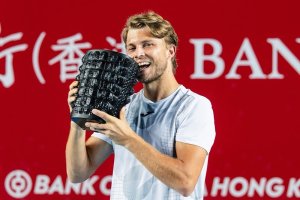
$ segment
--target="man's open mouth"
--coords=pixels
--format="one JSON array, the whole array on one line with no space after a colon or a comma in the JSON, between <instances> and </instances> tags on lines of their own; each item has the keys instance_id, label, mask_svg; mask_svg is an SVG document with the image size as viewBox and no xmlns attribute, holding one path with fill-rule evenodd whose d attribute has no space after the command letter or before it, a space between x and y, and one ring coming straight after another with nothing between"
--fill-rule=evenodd
<instances>
[{"instance_id":1,"label":"man's open mouth","mask_svg":"<svg viewBox=\"0 0 300 200\"><path fill-rule=\"evenodd\" d=\"M139 64L138 62L140 72L149 67L151 64L150 62L140 62Z\"/></svg>"}]
</instances>

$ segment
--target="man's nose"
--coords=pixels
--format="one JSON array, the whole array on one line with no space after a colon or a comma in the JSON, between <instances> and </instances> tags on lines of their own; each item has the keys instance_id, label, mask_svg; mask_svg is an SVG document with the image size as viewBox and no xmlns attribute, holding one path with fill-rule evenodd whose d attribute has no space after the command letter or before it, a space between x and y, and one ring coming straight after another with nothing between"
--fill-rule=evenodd
<instances>
[{"instance_id":1,"label":"man's nose","mask_svg":"<svg viewBox=\"0 0 300 200\"><path fill-rule=\"evenodd\" d=\"M145 54L144 49L141 47L137 47L136 50L134 58L138 58L136 59L143 57Z\"/></svg>"}]
</instances>

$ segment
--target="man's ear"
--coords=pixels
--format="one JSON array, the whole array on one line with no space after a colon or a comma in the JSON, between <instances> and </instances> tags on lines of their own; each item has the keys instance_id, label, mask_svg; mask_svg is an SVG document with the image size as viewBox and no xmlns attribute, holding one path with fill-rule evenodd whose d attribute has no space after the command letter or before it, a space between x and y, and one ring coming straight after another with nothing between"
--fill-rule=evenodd
<instances>
[{"instance_id":1,"label":"man's ear","mask_svg":"<svg viewBox=\"0 0 300 200\"><path fill-rule=\"evenodd\" d=\"M169 46L168 44L168 49L171 57L175 57L177 48L175 45L171 44Z\"/></svg>"}]
</instances>

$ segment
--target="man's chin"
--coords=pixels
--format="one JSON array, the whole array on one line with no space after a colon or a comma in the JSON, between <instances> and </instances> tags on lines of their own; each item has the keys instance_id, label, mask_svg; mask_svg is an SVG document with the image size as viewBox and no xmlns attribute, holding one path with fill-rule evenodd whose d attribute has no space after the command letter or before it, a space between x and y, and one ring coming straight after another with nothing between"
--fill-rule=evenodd
<instances>
[{"instance_id":1,"label":"man's chin","mask_svg":"<svg viewBox=\"0 0 300 200\"><path fill-rule=\"evenodd\" d=\"M141 77L137 79L139 80L138 81L144 84L148 84L157 80L158 79L149 79L148 77L148 79L145 77Z\"/></svg>"},{"instance_id":2,"label":"man's chin","mask_svg":"<svg viewBox=\"0 0 300 200\"><path fill-rule=\"evenodd\" d=\"M145 78L144 76L138 76L137 78L139 82L144 83L142 84L146 84L150 82L146 79Z\"/></svg>"},{"instance_id":3,"label":"man's chin","mask_svg":"<svg viewBox=\"0 0 300 200\"><path fill-rule=\"evenodd\" d=\"M141 76L138 76L137 80L142 83L146 83L148 81L146 80Z\"/></svg>"}]
</instances>

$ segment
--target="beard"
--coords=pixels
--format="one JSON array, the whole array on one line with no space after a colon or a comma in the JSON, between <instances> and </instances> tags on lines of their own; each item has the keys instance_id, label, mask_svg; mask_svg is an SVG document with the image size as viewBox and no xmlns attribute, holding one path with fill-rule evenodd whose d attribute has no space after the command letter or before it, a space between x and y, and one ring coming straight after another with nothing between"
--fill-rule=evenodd
<instances>
[{"instance_id":1,"label":"beard","mask_svg":"<svg viewBox=\"0 0 300 200\"><path fill-rule=\"evenodd\" d=\"M160 79L164 72L166 71L167 66L166 64L161 67L154 68L154 66L150 66L147 68L151 68L150 67L155 70L153 74L147 74L149 75L142 73L144 72L140 72L137 77L138 81L139 81L144 84L148 84L155 81Z\"/></svg>"}]
</instances>

